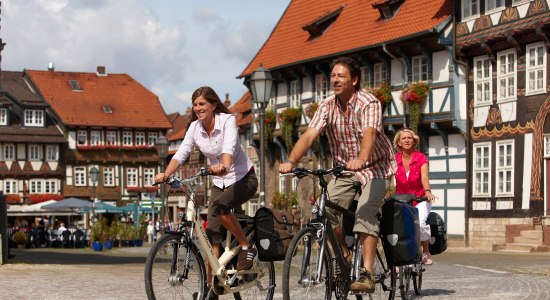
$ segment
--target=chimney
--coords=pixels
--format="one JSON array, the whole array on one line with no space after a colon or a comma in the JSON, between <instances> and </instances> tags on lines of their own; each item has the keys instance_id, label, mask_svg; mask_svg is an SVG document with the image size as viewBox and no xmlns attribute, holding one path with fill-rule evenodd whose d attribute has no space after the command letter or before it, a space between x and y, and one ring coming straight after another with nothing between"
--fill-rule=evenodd
<instances>
[{"instance_id":1,"label":"chimney","mask_svg":"<svg viewBox=\"0 0 550 300\"><path fill-rule=\"evenodd\" d=\"M100 76L104 76L108 75L106 73L106 67L104 66L97 66L97 75Z\"/></svg>"},{"instance_id":2,"label":"chimney","mask_svg":"<svg viewBox=\"0 0 550 300\"><path fill-rule=\"evenodd\" d=\"M229 93L227 93L226 92L225 97L224 105L229 108L229 107L231 104L231 102L229 98Z\"/></svg>"},{"instance_id":3,"label":"chimney","mask_svg":"<svg viewBox=\"0 0 550 300\"><path fill-rule=\"evenodd\" d=\"M54 71L55 68L54 67L53 61L52 63L51 61L48 65L48 71Z\"/></svg>"}]
</instances>

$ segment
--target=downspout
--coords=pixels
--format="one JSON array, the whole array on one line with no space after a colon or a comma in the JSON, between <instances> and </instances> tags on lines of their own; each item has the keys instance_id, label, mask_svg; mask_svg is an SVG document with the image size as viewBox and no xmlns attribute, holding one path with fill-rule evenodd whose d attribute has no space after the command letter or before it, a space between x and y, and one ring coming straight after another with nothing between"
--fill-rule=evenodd
<instances>
[{"instance_id":1,"label":"downspout","mask_svg":"<svg viewBox=\"0 0 550 300\"><path fill-rule=\"evenodd\" d=\"M386 43L382 43L382 48L384 52L385 53L393 59L394 59L400 62L402 66L402 74L401 76L403 84L404 86L407 82L406 77L407 71L406 73L407 68L406 64L400 59L395 56L387 50L386 45ZM405 111L405 104L403 107L403 127L406 127L407 125ZM390 81L391 83L391 79L390 77Z\"/></svg>"}]
</instances>

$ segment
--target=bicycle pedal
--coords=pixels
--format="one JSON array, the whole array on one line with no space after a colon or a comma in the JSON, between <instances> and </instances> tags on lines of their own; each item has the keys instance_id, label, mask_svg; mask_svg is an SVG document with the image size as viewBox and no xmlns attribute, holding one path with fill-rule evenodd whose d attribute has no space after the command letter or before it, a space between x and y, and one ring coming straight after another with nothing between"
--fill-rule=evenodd
<instances>
[{"instance_id":1,"label":"bicycle pedal","mask_svg":"<svg viewBox=\"0 0 550 300\"><path fill-rule=\"evenodd\" d=\"M365 295L370 294L366 291L358 290L350 290L349 294L352 295Z\"/></svg>"}]
</instances>

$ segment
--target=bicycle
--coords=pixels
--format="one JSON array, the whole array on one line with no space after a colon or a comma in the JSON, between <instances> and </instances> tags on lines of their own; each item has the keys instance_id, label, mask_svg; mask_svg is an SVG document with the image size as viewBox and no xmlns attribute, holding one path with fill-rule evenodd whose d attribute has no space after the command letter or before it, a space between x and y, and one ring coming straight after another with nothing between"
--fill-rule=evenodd
<instances>
[{"instance_id":1,"label":"bicycle","mask_svg":"<svg viewBox=\"0 0 550 300\"><path fill-rule=\"evenodd\" d=\"M208 299L214 294L218 295L233 294L236 300L245 299L262 299L271 300L274 294L275 286L275 274L273 262L260 262L257 255L250 270L236 271L236 261L240 248L236 239L231 238L231 233L227 231L224 253L218 258L214 254L211 244L201 223L195 207L195 199L197 180L210 174L203 167L197 174L185 179L180 179L172 175L165 182L173 188L186 187L184 191L187 195L186 212L179 214L180 222L174 231L168 231L154 243L148 255L145 266L145 286L148 299ZM250 243L254 248L254 218L247 216L239 216L238 219ZM201 252L195 243L195 240L203 251L214 272L210 290L208 287L205 264Z\"/></svg>"}]
</instances>

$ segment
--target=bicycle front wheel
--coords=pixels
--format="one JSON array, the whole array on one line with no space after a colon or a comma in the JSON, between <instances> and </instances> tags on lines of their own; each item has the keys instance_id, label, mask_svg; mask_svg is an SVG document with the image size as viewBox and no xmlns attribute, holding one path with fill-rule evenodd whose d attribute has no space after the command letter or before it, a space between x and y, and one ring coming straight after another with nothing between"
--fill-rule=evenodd
<instances>
[{"instance_id":1,"label":"bicycle front wheel","mask_svg":"<svg viewBox=\"0 0 550 300\"><path fill-rule=\"evenodd\" d=\"M420 295L420 294L422 287L422 278L424 270L424 266L421 261L420 263L415 264L414 270L412 278L413 283L414 291L416 295Z\"/></svg>"},{"instance_id":2,"label":"bicycle front wheel","mask_svg":"<svg viewBox=\"0 0 550 300\"><path fill-rule=\"evenodd\" d=\"M298 232L292 240L286 254L283 270L282 283L283 300L298 299L305 300L312 299L319 300L331 298L332 284L332 267L327 248L322 258L320 261L322 241L317 237L315 228L305 227ZM318 265L322 261L321 267Z\"/></svg>"},{"instance_id":3,"label":"bicycle front wheel","mask_svg":"<svg viewBox=\"0 0 550 300\"><path fill-rule=\"evenodd\" d=\"M186 242L183 236L169 233L164 235L154 243L148 255L145 266L145 286L148 299L200 299L204 298L206 290L206 272L204 262L198 249L194 244Z\"/></svg>"}]
</instances>

